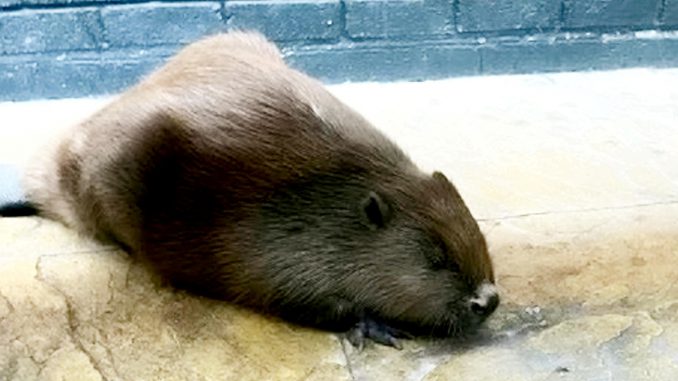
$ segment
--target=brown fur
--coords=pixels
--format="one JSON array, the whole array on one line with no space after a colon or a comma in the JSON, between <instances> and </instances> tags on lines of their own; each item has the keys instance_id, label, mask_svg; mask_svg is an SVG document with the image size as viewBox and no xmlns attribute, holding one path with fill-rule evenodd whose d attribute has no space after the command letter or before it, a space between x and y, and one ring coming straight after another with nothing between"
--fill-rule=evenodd
<instances>
[{"instance_id":1,"label":"brown fur","mask_svg":"<svg viewBox=\"0 0 678 381\"><path fill-rule=\"evenodd\" d=\"M209 296L230 300L301 322L333 329L348 329L366 316L414 332L447 334L475 326L485 318L469 312L468 303L481 283L494 281L491 263L482 234L456 189L442 174L424 175L396 146L360 116L332 96L320 83L286 66L277 48L255 33L232 33L209 37L185 48L164 66L70 132L38 161L25 182L29 198L44 214L101 239L112 239L147 260L153 268L176 285Z\"/></svg>"}]
</instances>

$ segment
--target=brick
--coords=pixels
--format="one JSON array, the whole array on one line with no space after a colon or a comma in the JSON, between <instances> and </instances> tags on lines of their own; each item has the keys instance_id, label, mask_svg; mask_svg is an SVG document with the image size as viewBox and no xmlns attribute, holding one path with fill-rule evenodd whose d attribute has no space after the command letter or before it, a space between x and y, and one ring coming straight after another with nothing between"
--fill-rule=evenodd
<instances>
[{"instance_id":1,"label":"brick","mask_svg":"<svg viewBox=\"0 0 678 381\"><path fill-rule=\"evenodd\" d=\"M225 5L228 29L244 29L257 30L264 34L271 39L277 41L305 41L337 39L341 34L340 11L340 5L339 0L320 0L314 1L310 0L302 1L294 0L290 1L228 1Z\"/></svg>"},{"instance_id":2,"label":"brick","mask_svg":"<svg viewBox=\"0 0 678 381\"><path fill-rule=\"evenodd\" d=\"M558 27L561 8L561 0L523 0L519 1L507 0L460 0L458 4L457 31L464 32L497 31L527 29L545 29Z\"/></svg>"},{"instance_id":3,"label":"brick","mask_svg":"<svg viewBox=\"0 0 678 381\"><path fill-rule=\"evenodd\" d=\"M142 52L119 51L98 53L78 52L69 54L14 57L7 56L0 58L0 101L21 101L31 99L42 99L80 97L113 93L119 92L133 84L140 78L162 63L175 49L146 49Z\"/></svg>"},{"instance_id":4,"label":"brick","mask_svg":"<svg viewBox=\"0 0 678 381\"><path fill-rule=\"evenodd\" d=\"M420 80L479 74L479 55L473 47L441 44L375 45L370 44L363 46L354 44L350 47L327 49L305 50L291 51L287 56L287 61L293 66L328 83L347 81L371 81Z\"/></svg>"},{"instance_id":5,"label":"brick","mask_svg":"<svg viewBox=\"0 0 678 381\"><path fill-rule=\"evenodd\" d=\"M678 0L666 0L664 11L663 23L667 25L678 25Z\"/></svg>"},{"instance_id":6,"label":"brick","mask_svg":"<svg viewBox=\"0 0 678 381\"><path fill-rule=\"evenodd\" d=\"M605 27L651 27L657 23L658 12L662 1L660 0L565 0L565 18L564 23L566 28Z\"/></svg>"},{"instance_id":7,"label":"brick","mask_svg":"<svg viewBox=\"0 0 678 381\"><path fill-rule=\"evenodd\" d=\"M349 36L355 38L379 38L402 37L413 37L431 35L440 35L452 32L453 17L451 2L447 0L346 0L346 29Z\"/></svg>"},{"instance_id":8,"label":"brick","mask_svg":"<svg viewBox=\"0 0 678 381\"><path fill-rule=\"evenodd\" d=\"M102 31L100 27L99 11L94 8L79 8L77 9L51 10L29 10L7 11L0 13L0 54L11 54L73 50L92 49L100 48L102 41Z\"/></svg>"},{"instance_id":9,"label":"brick","mask_svg":"<svg viewBox=\"0 0 678 381\"><path fill-rule=\"evenodd\" d=\"M545 71L589 70L598 67L602 61L607 61L605 49L600 42L594 41L587 42L567 43L545 43L547 42L510 44L482 47L483 74L518 73L531 73Z\"/></svg>"},{"instance_id":10,"label":"brick","mask_svg":"<svg viewBox=\"0 0 678 381\"><path fill-rule=\"evenodd\" d=\"M566 40L553 43L547 42L537 42L506 45L490 45L481 49L481 53L483 65L483 74L526 73L567 71L606 70L633 67L669 67L678 65L678 40L642 40L622 39L604 42L593 40L571 42Z\"/></svg>"},{"instance_id":11,"label":"brick","mask_svg":"<svg viewBox=\"0 0 678 381\"><path fill-rule=\"evenodd\" d=\"M216 32L224 28L220 13L220 4L216 2L180 2L178 3L157 3L111 6L102 9L103 24L111 47L120 47L186 43L191 42L207 34Z\"/></svg>"}]
</instances>

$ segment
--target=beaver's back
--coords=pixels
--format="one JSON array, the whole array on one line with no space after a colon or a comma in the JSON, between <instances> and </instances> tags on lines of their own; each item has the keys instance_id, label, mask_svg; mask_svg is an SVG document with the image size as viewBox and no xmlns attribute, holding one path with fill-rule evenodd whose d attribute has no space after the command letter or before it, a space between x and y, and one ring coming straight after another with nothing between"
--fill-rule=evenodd
<instances>
[{"instance_id":1,"label":"beaver's back","mask_svg":"<svg viewBox=\"0 0 678 381\"><path fill-rule=\"evenodd\" d=\"M180 218L196 207L190 200L202 199L207 189L232 196L223 207L255 194L262 195L292 179L325 171L338 161L358 157L357 163L364 163L366 158L373 165L392 167L411 164L401 151L360 116L338 101L316 81L286 66L276 47L257 34L245 33L230 33L210 37L188 46L161 68L70 132L68 137L52 152L54 170L46 170L42 159L40 169L29 176L27 190L30 198L44 211L83 231L102 237L112 238L133 249L139 249L143 220L155 212ZM34 184L52 183L50 190Z\"/></svg>"}]
</instances>

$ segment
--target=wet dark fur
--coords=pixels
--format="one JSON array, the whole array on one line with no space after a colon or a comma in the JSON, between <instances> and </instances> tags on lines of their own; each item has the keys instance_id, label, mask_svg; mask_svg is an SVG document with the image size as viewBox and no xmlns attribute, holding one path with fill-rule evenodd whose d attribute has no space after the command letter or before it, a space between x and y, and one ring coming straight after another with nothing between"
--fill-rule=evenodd
<instances>
[{"instance_id":1,"label":"wet dark fur","mask_svg":"<svg viewBox=\"0 0 678 381\"><path fill-rule=\"evenodd\" d=\"M418 170L403 152L361 117L333 97L319 83L284 65L276 49L257 35L235 33L208 38L186 48L168 64L78 127L55 147L48 164L40 163L27 182L29 197L45 214L92 235L121 243L175 285L208 296L233 301L304 324L344 331L367 317L419 334L447 335L476 326L484 319L469 312L468 301L481 282L494 282L492 267L482 234L457 191L442 174L427 175Z\"/></svg>"}]
</instances>

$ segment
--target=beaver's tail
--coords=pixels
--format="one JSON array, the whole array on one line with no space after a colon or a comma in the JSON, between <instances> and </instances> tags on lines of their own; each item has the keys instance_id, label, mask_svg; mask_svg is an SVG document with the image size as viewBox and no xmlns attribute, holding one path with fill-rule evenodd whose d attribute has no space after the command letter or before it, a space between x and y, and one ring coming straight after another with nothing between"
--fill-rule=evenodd
<instances>
[{"instance_id":1,"label":"beaver's tail","mask_svg":"<svg viewBox=\"0 0 678 381\"><path fill-rule=\"evenodd\" d=\"M6 163L0 163L0 217L9 217L30 216L38 214L38 208L33 204L28 201L21 185L21 170L17 165Z\"/></svg>"},{"instance_id":2,"label":"beaver's tail","mask_svg":"<svg viewBox=\"0 0 678 381\"><path fill-rule=\"evenodd\" d=\"M38 209L34 205L27 201L16 201L0 205L0 217L13 217L32 216L38 214Z\"/></svg>"}]
</instances>

